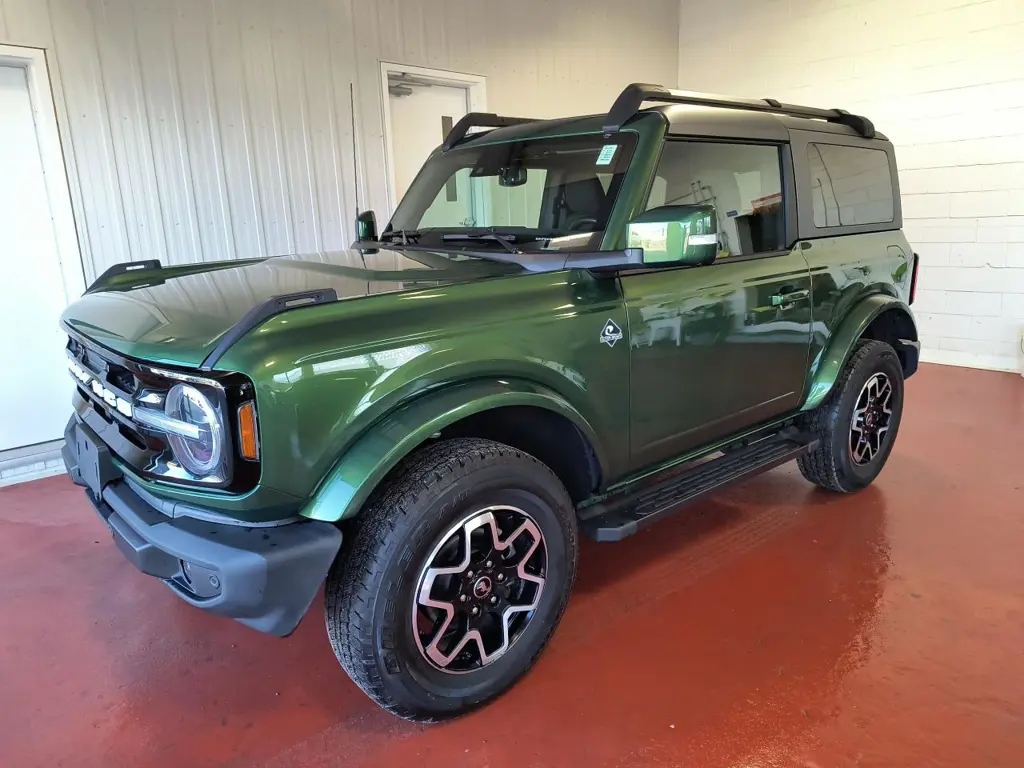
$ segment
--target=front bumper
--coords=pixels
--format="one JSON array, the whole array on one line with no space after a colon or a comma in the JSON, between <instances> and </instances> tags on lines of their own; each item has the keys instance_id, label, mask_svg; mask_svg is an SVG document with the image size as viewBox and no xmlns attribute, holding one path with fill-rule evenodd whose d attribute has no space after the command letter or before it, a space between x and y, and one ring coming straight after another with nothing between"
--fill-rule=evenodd
<instances>
[{"instance_id":1,"label":"front bumper","mask_svg":"<svg viewBox=\"0 0 1024 768\"><path fill-rule=\"evenodd\" d=\"M257 630L280 636L290 635L308 609L340 548L342 534L334 525L313 521L292 522L284 525L254 527L217 522L191 517L168 517L137 492L119 470L106 447L89 427L73 417L67 427L62 455L71 480L86 488L87 497L110 529L116 545L131 563L143 573L160 578L186 602L215 614L232 618Z\"/></svg>"}]
</instances>

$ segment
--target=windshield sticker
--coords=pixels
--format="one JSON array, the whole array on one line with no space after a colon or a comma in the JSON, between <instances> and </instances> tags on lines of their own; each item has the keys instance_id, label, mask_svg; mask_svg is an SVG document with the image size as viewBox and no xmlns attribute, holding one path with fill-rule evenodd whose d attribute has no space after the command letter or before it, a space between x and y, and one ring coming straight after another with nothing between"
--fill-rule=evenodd
<instances>
[{"instance_id":1,"label":"windshield sticker","mask_svg":"<svg viewBox=\"0 0 1024 768\"><path fill-rule=\"evenodd\" d=\"M600 335L600 341L606 344L610 347L613 347L617 341L623 338L622 331L613 320L609 319L605 324Z\"/></svg>"},{"instance_id":2,"label":"windshield sticker","mask_svg":"<svg viewBox=\"0 0 1024 768\"><path fill-rule=\"evenodd\" d=\"M607 144L602 147L596 162L596 165L600 166L609 165L612 161L615 155L618 145L616 144Z\"/></svg>"}]
</instances>

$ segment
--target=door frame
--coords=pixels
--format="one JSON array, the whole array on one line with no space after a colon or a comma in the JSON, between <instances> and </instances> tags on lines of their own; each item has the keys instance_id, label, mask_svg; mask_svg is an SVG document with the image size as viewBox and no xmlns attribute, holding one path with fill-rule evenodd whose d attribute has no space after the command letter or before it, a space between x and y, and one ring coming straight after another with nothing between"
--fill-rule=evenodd
<instances>
[{"instance_id":1,"label":"door frame","mask_svg":"<svg viewBox=\"0 0 1024 768\"><path fill-rule=\"evenodd\" d=\"M24 69L44 175L44 180L64 289L65 300L68 304L85 291L84 267L73 213L70 188L58 126L45 50L40 48L0 44L0 65Z\"/></svg>"},{"instance_id":2,"label":"door frame","mask_svg":"<svg viewBox=\"0 0 1024 768\"><path fill-rule=\"evenodd\" d=\"M24 69L44 177L44 181L66 302L70 303L84 292L86 283L80 245L73 212L70 187L57 120L46 51L42 48L0 44L0 65ZM65 472L60 455L61 440L0 451L0 487Z\"/></svg>"},{"instance_id":3,"label":"door frame","mask_svg":"<svg viewBox=\"0 0 1024 768\"><path fill-rule=\"evenodd\" d=\"M386 177L386 194L388 209L386 217L381 217L382 221L390 218L397 204L396 195L396 183L393 159L394 155L393 138L388 85L388 75L406 73L433 84L466 88L469 113L487 111L486 77L467 73L408 65L381 60L380 65L381 101Z\"/></svg>"}]
</instances>

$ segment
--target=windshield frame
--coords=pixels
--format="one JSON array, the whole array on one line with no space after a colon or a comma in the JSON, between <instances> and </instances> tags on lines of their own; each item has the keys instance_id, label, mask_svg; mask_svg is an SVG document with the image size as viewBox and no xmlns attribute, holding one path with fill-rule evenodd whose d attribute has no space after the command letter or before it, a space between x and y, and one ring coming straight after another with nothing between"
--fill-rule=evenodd
<instances>
[{"instance_id":1,"label":"windshield frame","mask_svg":"<svg viewBox=\"0 0 1024 768\"><path fill-rule=\"evenodd\" d=\"M626 130L609 136L597 131L549 136L523 137L501 141L472 142L444 152L438 147L424 162L381 234L382 241L393 233L395 238L402 237L402 242L420 242L419 237L424 235L441 246L440 235L460 233L472 234L513 235L512 243L517 249L531 252L542 251L598 251L606 241L610 224L617 218L614 214L639 154L640 137L634 132ZM613 152L611 161L597 167L606 169L613 177L602 206L601 217L593 229L571 232L524 226L520 224L464 225L412 227L413 222L419 223L450 180L462 169L478 167L484 154L496 147L512 145L551 145L571 147L575 143L581 144L581 149L599 151L609 144L619 148ZM467 244L467 250L504 250L501 244L478 240ZM446 242L444 248L458 251L463 249ZM451 169L443 172L444 165Z\"/></svg>"}]
</instances>

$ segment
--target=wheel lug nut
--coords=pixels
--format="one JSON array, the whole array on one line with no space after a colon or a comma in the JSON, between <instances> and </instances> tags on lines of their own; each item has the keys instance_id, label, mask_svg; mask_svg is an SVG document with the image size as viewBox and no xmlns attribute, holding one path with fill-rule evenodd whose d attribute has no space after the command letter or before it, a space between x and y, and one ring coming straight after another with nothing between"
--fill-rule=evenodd
<instances>
[{"instance_id":1,"label":"wheel lug nut","mask_svg":"<svg viewBox=\"0 0 1024 768\"><path fill-rule=\"evenodd\" d=\"M497 573L496 580L499 582L503 582L505 577L504 578L504 574L499 573L498 575Z\"/></svg>"},{"instance_id":2,"label":"wheel lug nut","mask_svg":"<svg viewBox=\"0 0 1024 768\"><path fill-rule=\"evenodd\" d=\"M487 568L491 568L493 566L493 562L489 560L488 560L485 565Z\"/></svg>"},{"instance_id":3,"label":"wheel lug nut","mask_svg":"<svg viewBox=\"0 0 1024 768\"><path fill-rule=\"evenodd\" d=\"M490 602L493 604L497 603L498 599L496 595L492 595L490 599Z\"/></svg>"},{"instance_id":4,"label":"wheel lug nut","mask_svg":"<svg viewBox=\"0 0 1024 768\"><path fill-rule=\"evenodd\" d=\"M472 615L474 615L474 616L479 614L479 609L477 606L473 606L471 610Z\"/></svg>"},{"instance_id":5,"label":"wheel lug nut","mask_svg":"<svg viewBox=\"0 0 1024 768\"><path fill-rule=\"evenodd\" d=\"M463 603L467 601L467 597L465 594L461 594L459 597L460 602L464 602Z\"/></svg>"},{"instance_id":6,"label":"wheel lug nut","mask_svg":"<svg viewBox=\"0 0 1024 768\"><path fill-rule=\"evenodd\" d=\"M474 574L474 573L472 570L468 570L466 574L467 578L472 578Z\"/></svg>"}]
</instances>

